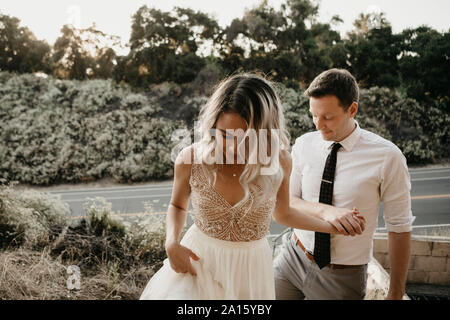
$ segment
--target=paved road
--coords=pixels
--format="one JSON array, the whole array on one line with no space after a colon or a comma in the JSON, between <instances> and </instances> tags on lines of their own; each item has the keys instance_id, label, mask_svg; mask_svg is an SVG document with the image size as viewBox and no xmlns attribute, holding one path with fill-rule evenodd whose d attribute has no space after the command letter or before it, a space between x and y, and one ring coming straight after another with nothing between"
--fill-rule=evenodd
<instances>
[{"instance_id":1,"label":"paved road","mask_svg":"<svg viewBox=\"0 0 450 320\"><path fill-rule=\"evenodd\" d=\"M414 233L431 234L438 229L442 230L443 228L450 231L450 168L434 168L432 169L414 169L410 170L412 186L411 194L412 198L412 207L413 213L416 217L414 225ZM152 206L153 210L157 212L165 212L171 197L172 183L165 184L116 187L112 188L90 189L84 189L65 191L51 191L50 194L60 195L62 200L66 202L70 205L72 211L71 216L84 216L85 212L83 205L89 198L102 197L112 204L112 209L117 213L126 217L132 218L137 213L145 212L144 202ZM270 230L272 234L278 233L286 228L272 221ZM379 231L383 232L384 222L382 216L382 208L380 208L379 219ZM188 217L188 223L193 222Z\"/></svg>"}]
</instances>

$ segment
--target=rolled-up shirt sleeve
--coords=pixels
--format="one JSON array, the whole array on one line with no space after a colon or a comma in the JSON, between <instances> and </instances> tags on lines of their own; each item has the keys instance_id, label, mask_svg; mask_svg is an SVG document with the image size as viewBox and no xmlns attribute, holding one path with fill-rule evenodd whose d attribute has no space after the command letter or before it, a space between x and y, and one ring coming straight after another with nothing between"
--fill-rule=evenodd
<instances>
[{"instance_id":1,"label":"rolled-up shirt sleeve","mask_svg":"<svg viewBox=\"0 0 450 320\"><path fill-rule=\"evenodd\" d=\"M290 178L290 195L301 198L301 189L302 167L303 167L301 159L301 155L303 147L303 141L302 137L298 137L295 142L291 152L292 164L292 170Z\"/></svg>"},{"instance_id":2,"label":"rolled-up shirt sleeve","mask_svg":"<svg viewBox=\"0 0 450 320\"><path fill-rule=\"evenodd\" d=\"M410 177L405 157L399 149L396 147L390 149L386 154L381 175L380 196L383 203L383 214L387 231L397 233L412 231L412 224L415 218L412 214L411 207L411 198L410 194L411 186Z\"/></svg>"}]
</instances>

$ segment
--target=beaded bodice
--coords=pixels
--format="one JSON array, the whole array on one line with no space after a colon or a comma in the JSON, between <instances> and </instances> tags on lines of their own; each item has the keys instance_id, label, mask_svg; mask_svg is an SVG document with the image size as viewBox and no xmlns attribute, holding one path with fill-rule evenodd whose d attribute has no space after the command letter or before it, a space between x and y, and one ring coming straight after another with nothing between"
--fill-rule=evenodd
<instances>
[{"instance_id":1,"label":"beaded bodice","mask_svg":"<svg viewBox=\"0 0 450 320\"><path fill-rule=\"evenodd\" d=\"M192 164L191 174L189 182L191 187L191 199L194 210L193 217L194 222L203 232L212 237L223 240L234 241L249 241L261 239L268 233L272 213L275 207L276 201L276 190L272 190L270 195L264 195L258 191L250 190L250 197L244 202L238 203L233 206L209 183L205 170L201 164ZM255 201L256 197L265 197L259 201ZM257 190L261 191L261 189L257 184Z\"/></svg>"}]
</instances>

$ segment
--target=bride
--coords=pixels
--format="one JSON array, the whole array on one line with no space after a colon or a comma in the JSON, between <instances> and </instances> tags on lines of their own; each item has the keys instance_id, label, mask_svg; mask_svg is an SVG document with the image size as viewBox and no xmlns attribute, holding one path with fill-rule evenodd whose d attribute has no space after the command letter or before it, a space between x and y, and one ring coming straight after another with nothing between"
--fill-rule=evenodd
<instances>
[{"instance_id":1,"label":"bride","mask_svg":"<svg viewBox=\"0 0 450 320\"><path fill-rule=\"evenodd\" d=\"M289 145L281 104L271 84L255 74L239 74L230 77L221 82L200 112L199 116L201 140L182 150L176 160L174 167L174 181L172 195L166 218L166 236L165 247L168 258L164 260L163 266L150 280L141 295L140 299L275 299L274 279L271 248L266 238L271 218L291 227L328 233L339 233L330 223L317 219L289 206L289 179L291 171L291 158L288 151ZM190 198L194 209L193 216L194 223L187 231L183 238L179 240L186 218ZM261 161L261 149L268 154L268 161ZM362 227L365 221L355 213L354 218ZM264 132L270 143L264 143Z\"/></svg>"}]
</instances>

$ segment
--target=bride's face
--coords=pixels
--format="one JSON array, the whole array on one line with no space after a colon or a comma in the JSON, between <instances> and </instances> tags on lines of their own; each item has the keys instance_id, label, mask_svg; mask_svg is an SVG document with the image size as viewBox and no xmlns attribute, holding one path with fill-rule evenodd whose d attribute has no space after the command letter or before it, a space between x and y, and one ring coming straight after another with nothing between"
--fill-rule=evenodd
<instances>
[{"instance_id":1,"label":"bride's face","mask_svg":"<svg viewBox=\"0 0 450 320\"><path fill-rule=\"evenodd\" d=\"M237 150L239 138L244 134L248 127L246 121L240 116L236 113L232 112L227 112L220 115L216 123L216 128L217 130L215 134L218 145L222 148L224 157L228 154L228 159L233 158L233 163L237 163ZM227 164L230 162L225 160Z\"/></svg>"}]
</instances>

